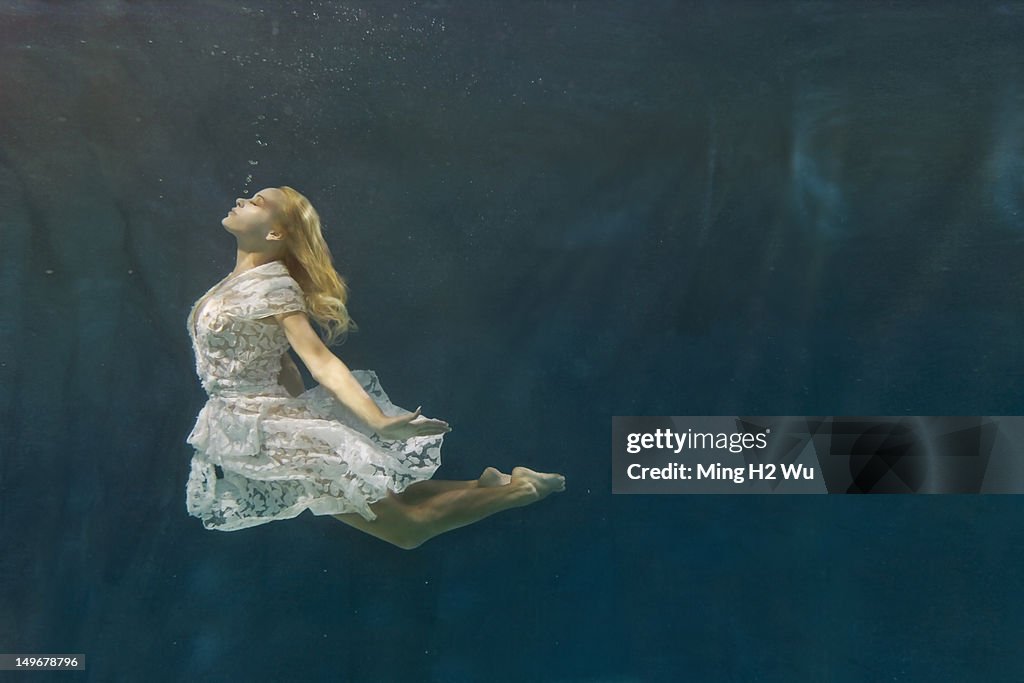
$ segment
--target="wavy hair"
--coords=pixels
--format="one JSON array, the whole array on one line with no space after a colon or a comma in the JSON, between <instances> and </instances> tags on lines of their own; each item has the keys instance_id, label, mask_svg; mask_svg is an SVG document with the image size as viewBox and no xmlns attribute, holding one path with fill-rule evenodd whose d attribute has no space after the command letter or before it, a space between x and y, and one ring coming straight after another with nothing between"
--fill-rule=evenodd
<instances>
[{"instance_id":1,"label":"wavy hair","mask_svg":"<svg viewBox=\"0 0 1024 683\"><path fill-rule=\"evenodd\" d=\"M276 188L287 196L281 207L281 226L285 234L284 242L287 248L283 260L291 275L300 285L304 293L309 314L321 327L323 341L329 346L345 339L349 331L355 331L359 328L350 316L346 305L349 290L345 280L334 268L331 252L323 236L319 215L307 198L288 185Z\"/></svg>"}]
</instances>

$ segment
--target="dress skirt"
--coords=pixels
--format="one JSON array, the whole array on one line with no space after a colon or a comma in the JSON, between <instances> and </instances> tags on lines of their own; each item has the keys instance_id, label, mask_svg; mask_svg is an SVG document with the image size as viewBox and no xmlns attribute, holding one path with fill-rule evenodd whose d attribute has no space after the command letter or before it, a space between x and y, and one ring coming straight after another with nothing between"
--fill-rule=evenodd
<instances>
[{"instance_id":1,"label":"dress skirt","mask_svg":"<svg viewBox=\"0 0 1024 683\"><path fill-rule=\"evenodd\" d=\"M282 388L277 392L217 394L208 398L187 441L195 447L186 489L187 512L201 520L206 529L232 531L296 516L306 509L319 516L356 512L369 521L377 518L369 505L388 496L388 491L399 493L414 482L430 479L440 465L440 452L444 434L412 437L406 440L384 440L320 385L292 398ZM385 414L393 417L411 412L392 404L373 370L356 370L352 373Z\"/></svg>"}]
</instances>

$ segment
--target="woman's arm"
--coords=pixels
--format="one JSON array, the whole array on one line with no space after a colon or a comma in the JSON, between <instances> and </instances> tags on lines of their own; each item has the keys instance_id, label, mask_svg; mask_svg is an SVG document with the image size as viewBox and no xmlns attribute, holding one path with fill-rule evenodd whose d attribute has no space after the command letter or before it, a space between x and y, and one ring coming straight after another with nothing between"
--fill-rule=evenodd
<instances>
[{"instance_id":1,"label":"woman's arm","mask_svg":"<svg viewBox=\"0 0 1024 683\"><path fill-rule=\"evenodd\" d=\"M327 348L311 326L307 315L300 310L274 315L284 330L291 346L303 362L315 380L349 408L373 430L378 431L389 421L372 398L366 392L344 363Z\"/></svg>"},{"instance_id":2,"label":"woman's arm","mask_svg":"<svg viewBox=\"0 0 1024 683\"><path fill-rule=\"evenodd\" d=\"M315 379L341 402L349 408L375 432L386 438L402 440L415 436L444 434L452 430L446 421L421 416L421 406L414 411L391 417L385 415L343 362L326 347L311 326L306 314L300 310L274 315L284 330L292 347L303 361Z\"/></svg>"},{"instance_id":3,"label":"woman's arm","mask_svg":"<svg viewBox=\"0 0 1024 683\"><path fill-rule=\"evenodd\" d=\"M286 351L282 357L281 364L281 371L278 378L278 383L282 385L294 398L305 391L304 383L300 372L288 352Z\"/></svg>"}]
</instances>

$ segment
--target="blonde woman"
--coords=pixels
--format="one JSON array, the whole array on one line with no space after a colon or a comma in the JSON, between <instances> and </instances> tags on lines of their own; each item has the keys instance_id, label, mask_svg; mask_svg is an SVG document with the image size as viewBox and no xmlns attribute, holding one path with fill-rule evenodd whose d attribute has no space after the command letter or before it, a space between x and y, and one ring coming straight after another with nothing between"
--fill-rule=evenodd
<instances>
[{"instance_id":1,"label":"blonde woman","mask_svg":"<svg viewBox=\"0 0 1024 683\"><path fill-rule=\"evenodd\" d=\"M527 505L564 489L564 477L516 466L508 475L488 466L477 480L433 481L448 423L393 405L372 370L352 371L327 348L356 328L347 311L348 286L334 268L317 213L306 197L289 186L265 188L250 198L239 198L221 225L237 239L236 269L204 294L192 307L187 322L198 374L208 398L187 441L194 449L186 491L186 509L208 529L231 531L296 516L308 508L315 515L328 515L403 549L415 548L438 534L472 523L500 511ZM307 391L287 349L295 351L319 385ZM322 340L309 321L315 320L325 333Z\"/></svg>"}]
</instances>

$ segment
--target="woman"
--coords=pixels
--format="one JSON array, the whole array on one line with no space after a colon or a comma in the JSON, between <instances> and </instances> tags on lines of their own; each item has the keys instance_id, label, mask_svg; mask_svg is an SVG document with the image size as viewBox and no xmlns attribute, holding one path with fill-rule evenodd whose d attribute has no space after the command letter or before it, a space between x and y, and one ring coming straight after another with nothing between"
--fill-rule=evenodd
<instances>
[{"instance_id":1,"label":"woman","mask_svg":"<svg viewBox=\"0 0 1024 683\"><path fill-rule=\"evenodd\" d=\"M449 424L392 405L373 371L352 371L332 353L311 326L310 316L322 325L328 346L356 327L346 311L347 285L334 269L317 213L305 196L287 186L263 189L250 199L240 199L221 223L237 241L236 268L195 303L187 319L198 375L209 398L187 440L195 449L186 491L186 509L209 529L230 531L296 516L306 509L335 518L404 549L415 548L436 535L469 524L506 509L527 505L564 488L564 477L516 466L509 475L488 466L476 481L443 481L430 479L440 464L440 447ZM291 346L320 385L307 392L287 350Z\"/></svg>"}]
</instances>

